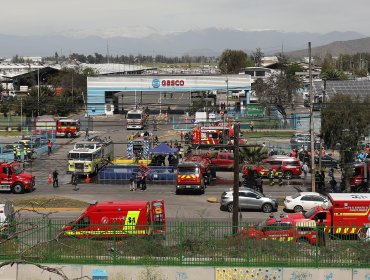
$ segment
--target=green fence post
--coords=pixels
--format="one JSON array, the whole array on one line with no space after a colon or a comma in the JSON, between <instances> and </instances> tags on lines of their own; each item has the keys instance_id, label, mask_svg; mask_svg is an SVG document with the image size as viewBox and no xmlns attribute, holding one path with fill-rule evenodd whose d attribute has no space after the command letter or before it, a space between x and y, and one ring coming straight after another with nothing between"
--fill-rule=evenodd
<instances>
[{"instance_id":1,"label":"green fence post","mask_svg":"<svg viewBox=\"0 0 370 280\"><path fill-rule=\"evenodd\" d=\"M114 244L113 245L114 249L113 256L113 263L116 264L117 258L117 244L116 229L116 223L115 221L113 225L114 227L114 236L113 240Z\"/></svg>"},{"instance_id":2,"label":"green fence post","mask_svg":"<svg viewBox=\"0 0 370 280\"><path fill-rule=\"evenodd\" d=\"M246 255L247 261L246 259L246 264L249 265L250 254L250 250L249 246L250 248L249 244L250 240L249 239L251 238L247 237L246 240L246 251L247 249ZM249 225L246 226L249 227Z\"/></svg>"},{"instance_id":3,"label":"green fence post","mask_svg":"<svg viewBox=\"0 0 370 280\"><path fill-rule=\"evenodd\" d=\"M179 234L180 238L179 242L180 247L179 250L180 248L179 256L180 260L180 264L182 264L183 255L183 251L182 251L183 249L182 244L183 246L182 242L183 244L183 227L182 222L180 223Z\"/></svg>"},{"instance_id":4,"label":"green fence post","mask_svg":"<svg viewBox=\"0 0 370 280\"><path fill-rule=\"evenodd\" d=\"M52 225L51 223L51 219L48 219L48 235L47 239L48 245L47 255L47 259L50 260L51 256L51 240L52 236L51 229Z\"/></svg>"}]
</instances>

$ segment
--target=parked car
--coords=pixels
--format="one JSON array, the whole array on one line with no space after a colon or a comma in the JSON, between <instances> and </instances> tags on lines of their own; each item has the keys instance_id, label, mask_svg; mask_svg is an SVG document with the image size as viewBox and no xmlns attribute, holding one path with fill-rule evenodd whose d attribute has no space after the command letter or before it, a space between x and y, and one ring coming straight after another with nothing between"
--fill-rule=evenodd
<instances>
[{"instance_id":1,"label":"parked car","mask_svg":"<svg viewBox=\"0 0 370 280\"><path fill-rule=\"evenodd\" d=\"M211 162L211 163L215 166L217 170L223 170L227 169L228 170L232 170L234 167L234 153L232 152L219 152L210 156Z\"/></svg>"},{"instance_id":2,"label":"parked car","mask_svg":"<svg viewBox=\"0 0 370 280\"><path fill-rule=\"evenodd\" d=\"M263 160L262 162L265 163L269 164L272 169L277 170L280 166L282 169L284 178L288 179L288 180L293 178L295 176L299 176L302 174L301 165L299 159L293 157L276 155Z\"/></svg>"},{"instance_id":3,"label":"parked car","mask_svg":"<svg viewBox=\"0 0 370 280\"><path fill-rule=\"evenodd\" d=\"M304 149L309 149L311 144L310 135L309 133L295 133L291 138L290 140L291 148L294 149L302 147L302 146L306 148ZM320 149L320 139L319 137L315 137L315 149Z\"/></svg>"},{"instance_id":4,"label":"parked car","mask_svg":"<svg viewBox=\"0 0 370 280\"><path fill-rule=\"evenodd\" d=\"M321 166L324 167L331 167L338 168L339 164L339 161L331 156L324 154L326 155L322 155L321 160ZM318 165L319 163L319 156L317 155L315 155L315 164Z\"/></svg>"},{"instance_id":5,"label":"parked car","mask_svg":"<svg viewBox=\"0 0 370 280\"><path fill-rule=\"evenodd\" d=\"M316 192L300 192L296 194L291 196L287 196L284 201L285 209L287 210L291 210L295 212L300 212L307 211L317 206L327 207L331 205L330 202L327 197L324 196Z\"/></svg>"},{"instance_id":6,"label":"parked car","mask_svg":"<svg viewBox=\"0 0 370 280\"><path fill-rule=\"evenodd\" d=\"M241 187L239 189L239 209L259 209L266 213L269 213L277 210L278 206L278 200L268 197L261 193L249 188ZM233 189L230 189L223 192L221 196L221 210L226 210L232 213L233 209Z\"/></svg>"}]
</instances>

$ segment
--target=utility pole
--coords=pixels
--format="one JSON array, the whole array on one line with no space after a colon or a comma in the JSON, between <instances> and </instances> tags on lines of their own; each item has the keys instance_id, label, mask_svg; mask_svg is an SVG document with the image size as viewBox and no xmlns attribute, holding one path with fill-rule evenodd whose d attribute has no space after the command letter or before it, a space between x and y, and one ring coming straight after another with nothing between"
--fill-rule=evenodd
<instances>
[{"instance_id":1,"label":"utility pole","mask_svg":"<svg viewBox=\"0 0 370 280\"><path fill-rule=\"evenodd\" d=\"M313 114L314 98L312 90L312 75L311 54L311 42L308 42L309 62L309 83L310 103L310 132L311 160L311 183L312 191L315 192L315 165L314 158L315 154L314 145L315 138L314 133L314 123Z\"/></svg>"},{"instance_id":2,"label":"utility pole","mask_svg":"<svg viewBox=\"0 0 370 280\"><path fill-rule=\"evenodd\" d=\"M232 230L233 234L236 234L238 229L238 223L239 201L239 135L240 127L239 123L234 123L234 175L233 196L233 205L232 226Z\"/></svg>"}]
</instances>

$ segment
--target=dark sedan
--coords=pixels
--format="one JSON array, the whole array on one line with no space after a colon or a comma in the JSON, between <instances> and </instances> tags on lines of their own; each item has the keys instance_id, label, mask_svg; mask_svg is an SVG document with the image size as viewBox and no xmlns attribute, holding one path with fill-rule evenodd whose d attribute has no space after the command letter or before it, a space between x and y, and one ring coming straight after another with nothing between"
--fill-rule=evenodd
<instances>
[{"instance_id":1,"label":"dark sedan","mask_svg":"<svg viewBox=\"0 0 370 280\"><path fill-rule=\"evenodd\" d=\"M339 161L336 159L328 155L322 155L321 162L321 166L326 167L331 167L338 168L339 165ZM315 164L318 165L319 163L319 156L317 155L315 155Z\"/></svg>"}]
</instances>

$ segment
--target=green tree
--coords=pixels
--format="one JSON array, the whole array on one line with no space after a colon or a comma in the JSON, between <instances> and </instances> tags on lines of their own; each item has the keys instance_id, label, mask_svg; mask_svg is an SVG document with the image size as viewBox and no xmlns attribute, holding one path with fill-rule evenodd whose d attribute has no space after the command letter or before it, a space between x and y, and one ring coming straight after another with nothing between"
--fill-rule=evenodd
<instances>
[{"instance_id":1,"label":"green tree","mask_svg":"<svg viewBox=\"0 0 370 280\"><path fill-rule=\"evenodd\" d=\"M286 124L287 116L287 108L294 106L294 97L297 90L302 87L303 84L301 79L297 76L293 75L288 75L287 72L282 71L282 72L272 75L265 80L257 79L255 85L256 94L258 98L260 104L266 108L275 107L283 117L285 125Z\"/></svg>"},{"instance_id":2,"label":"green tree","mask_svg":"<svg viewBox=\"0 0 370 280\"><path fill-rule=\"evenodd\" d=\"M223 74L238 74L243 68L254 65L252 61L248 59L248 54L241 50L236 50L226 49L221 55L219 63L219 68Z\"/></svg>"},{"instance_id":3,"label":"green tree","mask_svg":"<svg viewBox=\"0 0 370 280\"><path fill-rule=\"evenodd\" d=\"M349 95L337 94L328 102L322 107L321 114L321 128L324 139L326 145L333 149L336 148L340 148L341 161L344 168L344 176L346 184L346 191L350 192L350 179L353 174L353 169L352 165L357 148L357 146L362 136L368 133L370 120L370 114L368 110L369 100L361 100L357 97L353 97Z\"/></svg>"},{"instance_id":4,"label":"green tree","mask_svg":"<svg viewBox=\"0 0 370 280\"><path fill-rule=\"evenodd\" d=\"M267 158L268 154L268 152L267 148L260 146L262 147L241 147L240 150L240 162L245 162L249 164L255 164L262 161L263 159Z\"/></svg>"}]
</instances>

